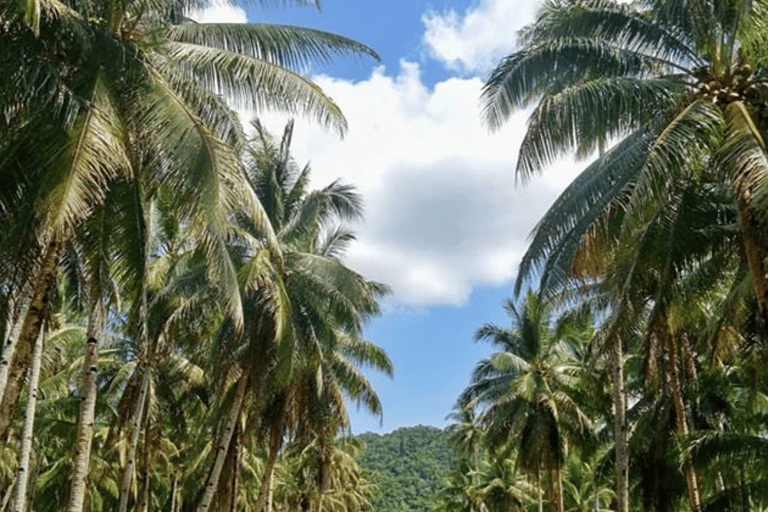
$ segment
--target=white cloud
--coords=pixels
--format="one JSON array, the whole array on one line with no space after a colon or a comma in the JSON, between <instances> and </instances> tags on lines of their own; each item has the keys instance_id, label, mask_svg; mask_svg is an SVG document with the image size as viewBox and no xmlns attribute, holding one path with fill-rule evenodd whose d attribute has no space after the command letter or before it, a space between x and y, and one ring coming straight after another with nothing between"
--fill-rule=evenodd
<instances>
[{"instance_id":1,"label":"white cloud","mask_svg":"<svg viewBox=\"0 0 768 512\"><path fill-rule=\"evenodd\" d=\"M201 23L247 23L247 16L244 9L234 5L227 0L214 0L209 6L203 9L193 11L189 13L189 17Z\"/></svg>"},{"instance_id":2,"label":"white cloud","mask_svg":"<svg viewBox=\"0 0 768 512\"><path fill-rule=\"evenodd\" d=\"M430 56L442 62L451 69L471 73L486 73L494 67L501 58L514 50L517 37L517 31L532 20L536 9L541 2L532 1L482 0L477 4L461 15L452 9L442 12L427 12L422 18L426 29L423 39Z\"/></svg>"},{"instance_id":3,"label":"white cloud","mask_svg":"<svg viewBox=\"0 0 768 512\"><path fill-rule=\"evenodd\" d=\"M474 286L500 285L513 278L531 228L574 173L574 165L561 165L547 171L544 177L533 179L527 187L515 186L514 163L525 126L525 112L514 115L500 132L489 134L480 121L479 97L482 80L452 78L429 89L421 82L418 64L403 62L400 74L392 78L380 67L366 80L355 83L321 76L314 79L339 104L349 121L349 134L342 140L307 123L297 121L292 150L299 163L311 161L313 187L320 187L339 177L357 186L366 201L366 221L358 228L359 242L351 247L346 261L365 275L393 286L395 300L406 305L459 304L467 300ZM265 122L275 134L281 133L282 123L266 115Z\"/></svg>"}]
</instances>

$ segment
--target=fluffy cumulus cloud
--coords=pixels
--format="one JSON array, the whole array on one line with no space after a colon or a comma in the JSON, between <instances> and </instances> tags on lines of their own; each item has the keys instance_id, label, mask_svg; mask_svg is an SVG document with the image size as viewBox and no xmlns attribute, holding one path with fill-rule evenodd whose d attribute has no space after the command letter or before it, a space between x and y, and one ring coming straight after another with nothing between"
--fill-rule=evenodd
<instances>
[{"instance_id":1,"label":"fluffy cumulus cloud","mask_svg":"<svg viewBox=\"0 0 768 512\"><path fill-rule=\"evenodd\" d=\"M311 161L313 187L321 187L338 178L356 186L366 201L366 221L357 227L358 241L350 247L346 260L365 276L391 285L394 302L406 305L463 304L477 286L507 284L514 276L532 227L580 166L557 164L524 187L515 183L515 159L525 127L525 112L518 113L499 131L491 134L481 123L479 99L482 83L480 78L452 78L427 87L417 63L402 61L399 70L375 69L366 80L354 82L320 76L313 79L337 102L348 119L349 130L344 140L308 122L297 120L292 150L299 164ZM511 50L515 31L532 17L530 2L510 2L502 0L481 0L477 6L460 15L452 11L425 15L425 40L433 56L458 69L471 72L490 69L499 57ZM226 3L218 3L196 17L208 21L245 21L245 13ZM281 134L285 118L261 113L262 121L277 135Z\"/></svg>"},{"instance_id":2,"label":"fluffy cumulus cloud","mask_svg":"<svg viewBox=\"0 0 768 512\"><path fill-rule=\"evenodd\" d=\"M350 248L347 261L364 275L391 285L398 303L419 305L464 303L475 286L503 284L513 278L531 228L573 174L573 166L557 165L524 187L516 185L514 171L515 158L525 126L525 113L517 114L501 131L491 134L481 123L478 100L482 83L479 79L450 79L429 89L422 82L417 63L402 62L398 76L389 76L380 67L365 81L353 83L320 76L315 79L339 104L349 121L349 131L343 141L307 123L299 122L294 133L293 152L300 164L311 160L314 187L320 187L339 177L357 186L366 201L366 222L357 228L359 241ZM280 120L268 120L271 131L280 133Z\"/></svg>"},{"instance_id":3,"label":"fluffy cumulus cloud","mask_svg":"<svg viewBox=\"0 0 768 512\"><path fill-rule=\"evenodd\" d=\"M230 2L226 0L215 0L207 7L203 9L193 11L189 16L196 21L208 23L247 23L247 16L244 9L234 5Z\"/></svg>"},{"instance_id":4,"label":"fluffy cumulus cloud","mask_svg":"<svg viewBox=\"0 0 768 512\"><path fill-rule=\"evenodd\" d=\"M538 2L499 0L482 0L462 14L452 9L441 12L428 12L422 18L425 25L424 42L430 56L442 62L452 69L469 73L486 73L498 63L499 59L513 51L516 43L516 33L521 27L533 20L534 12Z\"/></svg>"}]
</instances>

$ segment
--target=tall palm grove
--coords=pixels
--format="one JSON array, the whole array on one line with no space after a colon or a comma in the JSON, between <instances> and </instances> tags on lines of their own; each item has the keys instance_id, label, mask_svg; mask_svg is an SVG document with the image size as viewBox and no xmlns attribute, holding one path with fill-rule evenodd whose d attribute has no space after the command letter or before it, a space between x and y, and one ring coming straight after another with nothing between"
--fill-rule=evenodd
<instances>
[{"instance_id":1,"label":"tall palm grove","mask_svg":"<svg viewBox=\"0 0 768 512\"><path fill-rule=\"evenodd\" d=\"M299 167L290 154L292 123L276 138L256 122L245 130L234 108L260 112L267 108L309 117L342 134L347 124L335 103L301 73L308 65L347 55L377 57L372 49L341 36L307 28L253 24L236 25L196 23L187 16L206 3L193 0L1 0L0 5L0 324L4 340L0 365L0 511L184 511L361 510L373 494L355 459L361 447L342 434L349 431L348 400L381 415L381 403L361 367L392 374L392 364L384 351L363 337L363 324L376 313L388 288L353 271L342 260L345 247L354 237L348 226L362 215L362 201L353 186L338 182L311 189L309 166Z\"/></svg>"},{"instance_id":2,"label":"tall palm grove","mask_svg":"<svg viewBox=\"0 0 768 512\"><path fill-rule=\"evenodd\" d=\"M267 108L305 116L343 135L347 125L337 105L301 73L310 65L349 55L377 58L375 51L353 40L311 28L196 23L188 17L204 0L0 0L0 434L0 511L359 512L369 510L377 486L356 461L363 447L349 433L348 402L382 415L382 406L363 369L393 374L388 354L364 337L364 323L376 315L388 288L353 271L342 259L363 204L353 185L338 181L312 188L308 167L291 158L292 121L278 134L269 133L258 120L243 125L235 109L260 112ZM544 0L533 23L519 32L516 52L502 59L484 82L481 114L491 129L500 128L517 109L531 112L515 170L523 182L563 156L576 155L588 163L535 226L506 309L510 325L482 324L475 341L492 343L493 352L477 364L450 417L456 462L434 504L435 512L768 511L768 40L768 0Z\"/></svg>"},{"instance_id":3,"label":"tall palm grove","mask_svg":"<svg viewBox=\"0 0 768 512\"><path fill-rule=\"evenodd\" d=\"M505 303L510 325L486 325L477 330L477 339L493 343L494 353L477 364L467 387L457 401L451 428L459 460L439 499L440 511L755 511L768 509L768 275L766 271L768 245L768 3L763 0L547 0L533 23L520 32L516 51L502 60L487 78L482 93L482 115L492 130L503 125L514 111L527 108L530 114L517 162L517 175L524 180L566 154L590 161L536 225L519 269L514 299Z\"/></svg>"}]
</instances>

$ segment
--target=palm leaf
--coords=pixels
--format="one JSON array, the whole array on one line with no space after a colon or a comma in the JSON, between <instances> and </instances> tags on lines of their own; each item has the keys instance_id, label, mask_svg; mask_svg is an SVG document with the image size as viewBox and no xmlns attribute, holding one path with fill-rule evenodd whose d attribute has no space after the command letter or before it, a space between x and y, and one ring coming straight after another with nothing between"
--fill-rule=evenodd
<instances>
[{"instance_id":1,"label":"palm leaf","mask_svg":"<svg viewBox=\"0 0 768 512\"><path fill-rule=\"evenodd\" d=\"M46 228L52 230L70 229L91 213L94 206L103 202L107 191L115 177L128 175L132 170L124 144L124 135L122 122L114 106L103 74L99 73L95 78L89 99L89 105L81 112L67 135L63 148L49 148L52 158L50 169L39 193L38 208L45 220Z\"/></svg>"}]
</instances>

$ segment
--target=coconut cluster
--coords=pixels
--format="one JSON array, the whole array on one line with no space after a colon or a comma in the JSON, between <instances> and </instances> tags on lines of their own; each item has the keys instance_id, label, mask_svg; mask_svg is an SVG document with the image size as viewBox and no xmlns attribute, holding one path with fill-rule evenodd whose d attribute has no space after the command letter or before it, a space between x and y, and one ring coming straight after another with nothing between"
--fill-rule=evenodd
<instances>
[{"instance_id":1,"label":"coconut cluster","mask_svg":"<svg viewBox=\"0 0 768 512\"><path fill-rule=\"evenodd\" d=\"M730 72L721 77L715 77L710 74L700 82L699 92L703 98L723 107L735 101L742 101L751 111L754 117L763 122L768 122L768 85L758 79L752 66L746 62L733 67Z\"/></svg>"}]
</instances>

